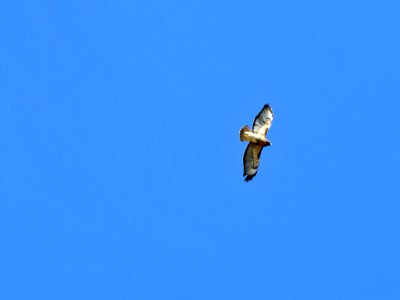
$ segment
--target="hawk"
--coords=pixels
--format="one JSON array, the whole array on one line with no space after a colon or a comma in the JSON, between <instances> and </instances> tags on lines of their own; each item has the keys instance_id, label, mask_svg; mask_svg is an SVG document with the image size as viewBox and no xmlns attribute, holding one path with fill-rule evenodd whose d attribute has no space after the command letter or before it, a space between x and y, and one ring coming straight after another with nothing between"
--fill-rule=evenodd
<instances>
[{"instance_id":1,"label":"hawk","mask_svg":"<svg viewBox=\"0 0 400 300\"><path fill-rule=\"evenodd\" d=\"M244 171L243 176L246 176L245 181L247 182L253 179L253 177L257 174L260 158L261 153L263 148L267 146L272 146L271 142L266 139L266 135L272 123L273 117L273 113L271 107L267 103L255 118L253 124L252 131L246 124L240 131L240 142L249 141L243 157Z\"/></svg>"}]
</instances>

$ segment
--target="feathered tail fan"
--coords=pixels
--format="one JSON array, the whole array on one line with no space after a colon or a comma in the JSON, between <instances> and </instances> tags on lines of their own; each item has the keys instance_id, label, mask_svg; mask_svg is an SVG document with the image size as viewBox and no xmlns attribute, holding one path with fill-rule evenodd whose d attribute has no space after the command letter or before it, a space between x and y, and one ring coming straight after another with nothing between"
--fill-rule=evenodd
<instances>
[{"instance_id":1,"label":"feathered tail fan","mask_svg":"<svg viewBox=\"0 0 400 300\"><path fill-rule=\"evenodd\" d=\"M247 135L244 134L247 132L251 132L251 130L246 124L240 131L240 140L241 142L245 141L249 141L249 139Z\"/></svg>"}]
</instances>

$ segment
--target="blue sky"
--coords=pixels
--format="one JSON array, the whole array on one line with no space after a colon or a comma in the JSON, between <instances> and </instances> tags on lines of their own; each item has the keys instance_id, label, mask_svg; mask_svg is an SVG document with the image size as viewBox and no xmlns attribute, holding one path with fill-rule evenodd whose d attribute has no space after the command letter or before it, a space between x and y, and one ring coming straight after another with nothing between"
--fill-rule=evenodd
<instances>
[{"instance_id":1,"label":"blue sky","mask_svg":"<svg viewBox=\"0 0 400 300\"><path fill-rule=\"evenodd\" d=\"M399 50L399 3L393 1L60 1L5 1L1 3L0 134L0 298L8 299L400 299L400 215ZM238 132L243 125L249 124L265 103L270 103L276 116L268 136L274 145L263 151L258 175L249 184L242 181L242 155L246 145L239 142Z\"/></svg>"}]
</instances>

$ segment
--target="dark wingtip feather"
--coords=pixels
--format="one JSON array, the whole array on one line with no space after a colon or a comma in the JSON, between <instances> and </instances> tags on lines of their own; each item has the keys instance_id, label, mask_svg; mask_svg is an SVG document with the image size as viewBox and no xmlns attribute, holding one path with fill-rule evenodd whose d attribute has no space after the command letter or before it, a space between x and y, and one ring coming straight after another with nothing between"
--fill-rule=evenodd
<instances>
[{"instance_id":1,"label":"dark wingtip feather","mask_svg":"<svg viewBox=\"0 0 400 300\"><path fill-rule=\"evenodd\" d=\"M248 176L244 175L242 175L247 177L243 180L246 182L251 181L253 178L253 176L254 178L257 173L253 174L255 175L246 175Z\"/></svg>"},{"instance_id":2,"label":"dark wingtip feather","mask_svg":"<svg viewBox=\"0 0 400 300\"><path fill-rule=\"evenodd\" d=\"M268 103L264 105L264 109L266 109L270 110L273 115L273 112L271 106L270 107L269 103Z\"/></svg>"},{"instance_id":3,"label":"dark wingtip feather","mask_svg":"<svg viewBox=\"0 0 400 300\"><path fill-rule=\"evenodd\" d=\"M273 117L274 115L273 111L270 105L268 104L266 104L265 106L266 110L267 108L271 113Z\"/></svg>"}]
</instances>

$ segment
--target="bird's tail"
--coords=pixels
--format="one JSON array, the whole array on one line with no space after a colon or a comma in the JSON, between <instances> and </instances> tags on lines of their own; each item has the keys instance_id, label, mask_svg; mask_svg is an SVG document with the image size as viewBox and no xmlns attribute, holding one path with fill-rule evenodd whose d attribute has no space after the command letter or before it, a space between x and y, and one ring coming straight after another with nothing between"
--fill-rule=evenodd
<instances>
[{"instance_id":1,"label":"bird's tail","mask_svg":"<svg viewBox=\"0 0 400 300\"><path fill-rule=\"evenodd\" d=\"M241 142L245 141L249 141L249 137L244 133L249 132L251 132L251 130L246 124L240 131L240 140Z\"/></svg>"}]
</instances>

